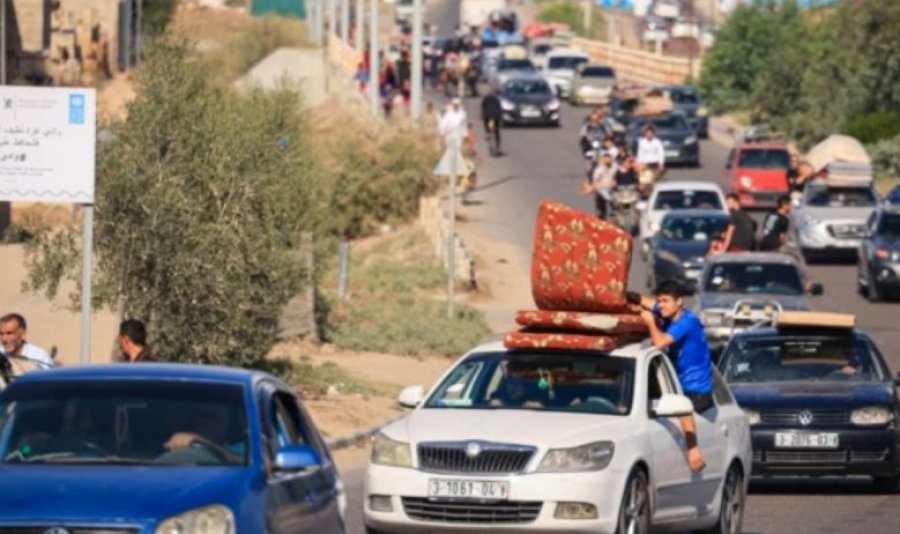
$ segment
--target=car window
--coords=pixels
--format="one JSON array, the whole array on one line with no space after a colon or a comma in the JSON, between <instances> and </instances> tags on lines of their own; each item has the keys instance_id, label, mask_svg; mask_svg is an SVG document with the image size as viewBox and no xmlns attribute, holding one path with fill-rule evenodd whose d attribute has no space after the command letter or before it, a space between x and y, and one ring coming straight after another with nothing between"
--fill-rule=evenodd
<instances>
[{"instance_id":1,"label":"car window","mask_svg":"<svg viewBox=\"0 0 900 534\"><path fill-rule=\"evenodd\" d=\"M581 76L585 78L615 78L615 72L611 68L607 67L584 67L580 72Z\"/></svg>"},{"instance_id":2,"label":"car window","mask_svg":"<svg viewBox=\"0 0 900 534\"><path fill-rule=\"evenodd\" d=\"M588 63L588 59L584 57L574 56L556 56L548 59L547 65L549 69L569 70L573 70L578 66L582 64Z\"/></svg>"},{"instance_id":3,"label":"car window","mask_svg":"<svg viewBox=\"0 0 900 534\"><path fill-rule=\"evenodd\" d=\"M535 69L530 60L526 59L503 59L498 62L497 70L511 70L534 71Z\"/></svg>"},{"instance_id":4,"label":"car window","mask_svg":"<svg viewBox=\"0 0 900 534\"><path fill-rule=\"evenodd\" d=\"M650 401L647 406L652 407L652 402L660 399L663 394L675 394L678 390L674 379L666 366L662 356L656 356L651 361L649 365L648 380L648 396Z\"/></svg>"},{"instance_id":5,"label":"car window","mask_svg":"<svg viewBox=\"0 0 900 534\"><path fill-rule=\"evenodd\" d=\"M800 380L805 381L830 381L845 382L883 380L883 373L873 354L869 341L861 337L845 336L789 335L787 336L755 337L735 340L723 355L725 380L729 383L775 382Z\"/></svg>"},{"instance_id":6,"label":"car window","mask_svg":"<svg viewBox=\"0 0 900 534\"><path fill-rule=\"evenodd\" d=\"M715 264L707 271L704 283L704 291L711 293L765 294L792 296L799 296L804 294L803 287L798 269L795 265L783 263L748 263L729 262Z\"/></svg>"},{"instance_id":7,"label":"car window","mask_svg":"<svg viewBox=\"0 0 900 534\"><path fill-rule=\"evenodd\" d=\"M666 216L662 222L660 232L662 239L672 241L699 241L701 242L710 240L724 231L728 223L727 217L704 217L700 216L684 217L680 217Z\"/></svg>"},{"instance_id":8,"label":"car window","mask_svg":"<svg viewBox=\"0 0 900 534\"><path fill-rule=\"evenodd\" d=\"M552 95L550 87L544 80L533 79L525 80L512 80L504 84L503 93L510 96L533 95Z\"/></svg>"},{"instance_id":9,"label":"car window","mask_svg":"<svg viewBox=\"0 0 900 534\"><path fill-rule=\"evenodd\" d=\"M305 436L301 429L301 418L292 396L283 392L278 392L273 395L271 408L273 419L278 436L280 446L293 445L307 445Z\"/></svg>"},{"instance_id":10,"label":"car window","mask_svg":"<svg viewBox=\"0 0 900 534\"><path fill-rule=\"evenodd\" d=\"M745 149L741 150L738 165L739 167L749 169L787 169L789 166L789 161L790 157L788 151L784 149Z\"/></svg>"},{"instance_id":11,"label":"car window","mask_svg":"<svg viewBox=\"0 0 900 534\"><path fill-rule=\"evenodd\" d=\"M0 406L0 463L37 464L57 463L78 464L206 465L247 465L248 427L243 387L238 385L163 381L159 380L118 380L51 382L14 385L6 390Z\"/></svg>"},{"instance_id":12,"label":"car window","mask_svg":"<svg viewBox=\"0 0 900 534\"><path fill-rule=\"evenodd\" d=\"M668 116L651 119L651 121L655 128L659 130L684 130L689 128L688 124L681 115L666 115Z\"/></svg>"},{"instance_id":13,"label":"car window","mask_svg":"<svg viewBox=\"0 0 900 534\"><path fill-rule=\"evenodd\" d=\"M699 97L694 93L689 91L679 90L675 90L671 92L670 97L673 103L678 104L695 104L699 103Z\"/></svg>"},{"instance_id":14,"label":"car window","mask_svg":"<svg viewBox=\"0 0 900 534\"><path fill-rule=\"evenodd\" d=\"M668 190L659 192L654 203L653 210L698 209L711 209L722 210L722 203L719 195L716 191L702 190Z\"/></svg>"},{"instance_id":15,"label":"car window","mask_svg":"<svg viewBox=\"0 0 900 534\"><path fill-rule=\"evenodd\" d=\"M900 236L900 213L884 213L878 222L877 235L887 237L896 237Z\"/></svg>"},{"instance_id":16,"label":"car window","mask_svg":"<svg viewBox=\"0 0 900 534\"><path fill-rule=\"evenodd\" d=\"M714 367L713 372L713 398L716 405L721 406L731 405L735 403L734 399L724 379L718 371Z\"/></svg>"},{"instance_id":17,"label":"car window","mask_svg":"<svg viewBox=\"0 0 900 534\"><path fill-rule=\"evenodd\" d=\"M632 401L634 363L633 359L585 354L570 354L551 352L513 352L509 353L489 353L468 358L449 373L425 403L426 408L517 410L528 409L532 410L625 415L630 412Z\"/></svg>"},{"instance_id":18,"label":"car window","mask_svg":"<svg viewBox=\"0 0 900 534\"><path fill-rule=\"evenodd\" d=\"M806 204L813 207L874 207L877 201L874 191L870 188L855 188L829 187L815 186L807 189L806 198Z\"/></svg>"},{"instance_id":19,"label":"car window","mask_svg":"<svg viewBox=\"0 0 900 534\"><path fill-rule=\"evenodd\" d=\"M552 49L554 45L548 44L539 44L534 46L533 51L535 55L544 55Z\"/></svg>"}]
</instances>

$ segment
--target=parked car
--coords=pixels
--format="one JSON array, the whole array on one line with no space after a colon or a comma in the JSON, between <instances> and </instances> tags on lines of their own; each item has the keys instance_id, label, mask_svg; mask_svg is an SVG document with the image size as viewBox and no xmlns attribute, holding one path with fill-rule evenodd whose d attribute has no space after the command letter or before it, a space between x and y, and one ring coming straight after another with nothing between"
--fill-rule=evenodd
<instances>
[{"instance_id":1,"label":"parked car","mask_svg":"<svg viewBox=\"0 0 900 534\"><path fill-rule=\"evenodd\" d=\"M668 212L680 210L709 210L727 215L725 196L720 187L711 181L666 181L656 184L648 199L647 206L642 211L639 227L643 251L646 256L650 242L660 230L663 218Z\"/></svg>"},{"instance_id":2,"label":"parked car","mask_svg":"<svg viewBox=\"0 0 900 534\"><path fill-rule=\"evenodd\" d=\"M713 210L704 210L689 209L667 212L662 220L660 230L650 241L649 268L647 283L648 289L653 290L659 282L667 280L677 280L690 293L695 292L704 266L711 241L715 236L723 232L728 225L729 217L726 213Z\"/></svg>"},{"instance_id":3,"label":"parked car","mask_svg":"<svg viewBox=\"0 0 900 534\"><path fill-rule=\"evenodd\" d=\"M849 185L831 185L825 180L816 180L806 186L798 207L791 212L791 238L807 259L811 261L833 256L856 255L867 232L867 221L880 203L879 195L872 182Z\"/></svg>"},{"instance_id":4,"label":"parked car","mask_svg":"<svg viewBox=\"0 0 900 534\"><path fill-rule=\"evenodd\" d=\"M673 110L682 113L697 133L699 137L704 139L709 137L709 112L704 100L696 89L689 85L674 85L670 86L665 86L661 88L665 95L668 96L673 104Z\"/></svg>"},{"instance_id":5,"label":"parked car","mask_svg":"<svg viewBox=\"0 0 900 534\"><path fill-rule=\"evenodd\" d=\"M705 327L708 340L715 346L722 346L736 333L770 321L780 312L810 310L810 304L796 260L790 255L778 253L741 252L716 254L708 258L699 283L696 310ZM824 292L821 284L810 284L809 295L820 295Z\"/></svg>"},{"instance_id":6,"label":"parked car","mask_svg":"<svg viewBox=\"0 0 900 534\"><path fill-rule=\"evenodd\" d=\"M642 135L644 127L648 125L654 125L657 137L664 143L666 164L684 164L694 167L700 167L700 149L698 137L694 129L687 121L684 115L676 112L671 112L648 117L644 116L635 117L630 123L627 135L631 145L633 153L637 153L638 138Z\"/></svg>"},{"instance_id":7,"label":"parked car","mask_svg":"<svg viewBox=\"0 0 900 534\"><path fill-rule=\"evenodd\" d=\"M857 276L860 292L865 295L870 302L877 302L886 297L895 297L900 291L900 208L889 205L881 208L872 214L867 224L866 232L858 253Z\"/></svg>"},{"instance_id":8,"label":"parked car","mask_svg":"<svg viewBox=\"0 0 900 534\"><path fill-rule=\"evenodd\" d=\"M421 386L408 387L400 395L400 403L415 408L410 414L382 429L375 438L364 486L364 520L369 532L480 531L593 533L646 532L652 526L664 525L680 530L714 527L716 532L740 532L751 457L748 422L717 372L715 376L715 407L697 416L699 442L708 466L698 474L690 471L685 457L684 437L676 417L693 412L667 356L646 344L632 344L609 353L589 351L509 350L495 342L480 346L460 359L427 395Z\"/></svg>"},{"instance_id":9,"label":"parked car","mask_svg":"<svg viewBox=\"0 0 900 534\"><path fill-rule=\"evenodd\" d=\"M613 69L605 65L582 64L576 70L572 80L569 99L573 105L586 104L598 105L603 104L608 104L616 81L616 75Z\"/></svg>"},{"instance_id":10,"label":"parked car","mask_svg":"<svg viewBox=\"0 0 900 534\"><path fill-rule=\"evenodd\" d=\"M546 61L542 70L542 74L553 89L559 98L568 98L571 91L571 85L575 70L579 65L589 63L590 57L584 52L579 50L568 48L557 48L549 52L546 56Z\"/></svg>"},{"instance_id":11,"label":"parked car","mask_svg":"<svg viewBox=\"0 0 900 534\"><path fill-rule=\"evenodd\" d=\"M786 313L777 318L775 327L762 328L737 334L724 350L718 365L738 402L750 419L753 444L753 475L869 475L882 490L897 491L900 478L900 434L897 429L900 412L894 391L900 380L893 377L878 347L868 335L854 327L853 315L848 320L822 313Z\"/></svg>"},{"instance_id":12,"label":"parked car","mask_svg":"<svg viewBox=\"0 0 900 534\"><path fill-rule=\"evenodd\" d=\"M25 374L0 393L0 489L4 500L0 512L0 530L12 532L141 534L178 532L281 533L344 533L343 511L346 500L331 454L300 400L286 384L265 373L210 366L147 364L70 367Z\"/></svg>"},{"instance_id":13,"label":"parked car","mask_svg":"<svg viewBox=\"0 0 900 534\"><path fill-rule=\"evenodd\" d=\"M507 124L524 125L533 124L559 126L560 118L559 112L560 104L547 82L537 75L521 75L510 79L501 86L498 94L503 112L503 122Z\"/></svg>"},{"instance_id":14,"label":"parked car","mask_svg":"<svg viewBox=\"0 0 900 534\"><path fill-rule=\"evenodd\" d=\"M742 205L749 208L775 208L779 197L788 193L788 183L787 179L790 157L786 143L779 141L767 141L745 140L740 142L729 152L723 174L723 178L728 185L738 196Z\"/></svg>"}]
</instances>

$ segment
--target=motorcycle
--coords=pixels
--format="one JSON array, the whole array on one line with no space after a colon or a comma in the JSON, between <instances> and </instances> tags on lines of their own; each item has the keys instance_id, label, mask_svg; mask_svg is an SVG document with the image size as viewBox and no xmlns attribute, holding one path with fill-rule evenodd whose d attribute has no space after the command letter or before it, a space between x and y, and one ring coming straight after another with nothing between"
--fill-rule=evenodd
<instances>
[{"instance_id":1,"label":"motorcycle","mask_svg":"<svg viewBox=\"0 0 900 534\"><path fill-rule=\"evenodd\" d=\"M478 85L482 77L482 69L480 60L473 59L465 70L464 77L466 86L471 97L479 97L479 90Z\"/></svg>"},{"instance_id":2,"label":"motorcycle","mask_svg":"<svg viewBox=\"0 0 900 534\"><path fill-rule=\"evenodd\" d=\"M618 186L614 191L612 197L612 209L616 224L630 233L633 233L638 218L636 209L638 201L638 190L634 185Z\"/></svg>"},{"instance_id":3,"label":"motorcycle","mask_svg":"<svg viewBox=\"0 0 900 534\"><path fill-rule=\"evenodd\" d=\"M598 139L593 139L584 144L583 156L586 161L586 171L589 182L596 167L601 150L601 141Z\"/></svg>"},{"instance_id":4,"label":"motorcycle","mask_svg":"<svg viewBox=\"0 0 900 534\"><path fill-rule=\"evenodd\" d=\"M652 192L656 182L662 177L664 171L654 167L645 166L638 174L638 179L639 183L638 188L638 192L642 200L647 200Z\"/></svg>"}]
</instances>

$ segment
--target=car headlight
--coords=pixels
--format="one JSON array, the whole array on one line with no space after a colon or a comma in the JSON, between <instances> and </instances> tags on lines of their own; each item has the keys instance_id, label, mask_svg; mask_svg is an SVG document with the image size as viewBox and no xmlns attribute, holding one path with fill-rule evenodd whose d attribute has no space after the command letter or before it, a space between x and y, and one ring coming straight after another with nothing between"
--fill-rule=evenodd
<instances>
[{"instance_id":1,"label":"car headlight","mask_svg":"<svg viewBox=\"0 0 900 534\"><path fill-rule=\"evenodd\" d=\"M701 321L705 326L712 327L723 326L725 323L725 317L723 313L707 312L701 312L700 317Z\"/></svg>"},{"instance_id":2,"label":"car headlight","mask_svg":"<svg viewBox=\"0 0 900 534\"><path fill-rule=\"evenodd\" d=\"M707 116L709 112L707 107L703 106L702 106L697 109L696 114L699 117L705 117Z\"/></svg>"},{"instance_id":3,"label":"car headlight","mask_svg":"<svg viewBox=\"0 0 900 534\"><path fill-rule=\"evenodd\" d=\"M371 458L372 464L400 467L411 467L411 452L409 443L394 440L381 433L376 435L372 448Z\"/></svg>"},{"instance_id":4,"label":"car headlight","mask_svg":"<svg viewBox=\"0 0 900 534\"><path fill-rule=\"evenodd\" d=\"M506 111L513 111L515 108L515 104L507 100L502 100L500 101L502 109Z\"/></svg>"},{"instance_id":5,"label":"car headlight","mask_svg":"<svg viewBox=\"0 0 900 534\"><path fill-rule=\"evenodd\" d=\"M609 441L602 441L571 448L551 449L547 452L538 467L536 472L554 472L591 471L602 470L610 464L614 453L614 443Z\"/></svg>"},{"instance_id":6,"label":"car headlight","mask_svg":"<svg viewBox=\"0 0 900 534\"><path fill-rule=\"evenodd\" d=\"M651 233L654 234L660 231L661 226L659 222L650 222L649 227Z\"/></svg>"},{"instance_id":7,"label":"car headlight","mask_svg":"<svg viewBox=\"0 0 900 534\"><path fill-rule=\"evenodd\" d=\"M751 426L758 424L761 420L760 414L758 411L748 408L744 408L743 410L748 419Z\"/></svg>"},{"instance_id":8,"label":"car headlight","mask_svg":"<svg viewBox=\"0 0 900 534\"><path fill-rule=\"evenodd\" d=\"M742 187L747 188L752 188L753 186L753 181L751 177L747 176L744 176L740 177L740 183Z\"/></svg>"},{"instance_id":9,"label":"car headlight","mask_svg":"<svg viewBox=\"0 0 900 534\"><path fill-rule=\"evenodd\" d=\"M689 145L697 143L698 139L695 135L691 135L684 140L684 144Z\"/></svg>"},{"instance_id":10,"label":"car headlight","mask_svg":"<svg viewBox=\"0 0 900 534\"><path fill-rule=\"evenodd\" d=\"M187 511L162 521L155 531L155 534L234 534L236 526L233 513L230 509L222 505L212 505Z\"/></svg>"},{"instance_id":11,"label":"car headlight","mask_svg":"<svg viewBox=\"0 0 900 534\"><path fill-rule=\"evenodd\" d=\"M559 100L554 99L547 104L546 107L547 110L552 111L559 109L560 105Z\"/></svg>"},{"instance_id":12,"label":"car headlight","mask_svg":"<svg viewBox=\"0 0 900 534\"><path fill-rule=\"evenodd\" d=\"M851 422L856 425L863 426L868 426L883 425L887 424L893 420L893 413L885 407L876 406L857 409L853 411L851 415Z\"/></svg>"}]
</instances>

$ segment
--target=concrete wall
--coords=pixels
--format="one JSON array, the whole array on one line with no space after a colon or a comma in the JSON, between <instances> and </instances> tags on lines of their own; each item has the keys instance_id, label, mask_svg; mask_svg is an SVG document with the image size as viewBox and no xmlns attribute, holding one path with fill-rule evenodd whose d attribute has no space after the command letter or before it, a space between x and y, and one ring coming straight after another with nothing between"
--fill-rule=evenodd
<instances>
[{"instance_id":1,"label":"concrete wall","mask_svg":"<svg viewBox=\"0 0 900 534\"><path fill-rule=\"evenodd\" d=\"M449 268L448 255L448 238L450 230L450 218L438 197L425 197L420 199L419 224L423 228L433 244L435 255L442 263L445 268ZM460 236L456 233L453 240L454 252L455 277L462 286L468 289L474 289L476 284L474 257Z\"/></svg>"},{"instance_id":2,"label":"concrete wall","mask_svg":"<svg viewBox=\"0 0 900 534\"><path fill-rule=\"evenodd\" d=\"M674 84L684 82L692 72L695 78L699 75L702 63L700 59L695 59L692 66L691 60L684 58L675 58L614 45L599 41L581 38L572 39L571 46L586 51L591 57L593 62L605 64L614 68L620 78L656 84Z\"/></svg>"}]
</instances>

